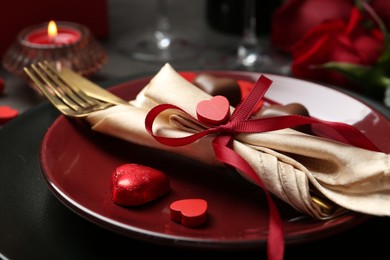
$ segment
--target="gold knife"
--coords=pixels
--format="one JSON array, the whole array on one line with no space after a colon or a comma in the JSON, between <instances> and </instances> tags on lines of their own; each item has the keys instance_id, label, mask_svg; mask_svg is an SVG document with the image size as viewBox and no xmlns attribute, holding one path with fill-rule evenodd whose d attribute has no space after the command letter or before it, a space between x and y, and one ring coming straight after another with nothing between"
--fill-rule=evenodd
<instances>
[{"instance_id":1,"label":"gold knife","mask_svg":"<svg viewBox=\"0 0 390 260\"><path fill-rule=\"evenodd\" d=\"M115 104L123 104L128 105L127 101L122 99L105 89L84 77L68 68L64 67L58 72L64 80L68 82L77 86L85 92L90 96L100 100Z\"/></svg>"}]
</instances>

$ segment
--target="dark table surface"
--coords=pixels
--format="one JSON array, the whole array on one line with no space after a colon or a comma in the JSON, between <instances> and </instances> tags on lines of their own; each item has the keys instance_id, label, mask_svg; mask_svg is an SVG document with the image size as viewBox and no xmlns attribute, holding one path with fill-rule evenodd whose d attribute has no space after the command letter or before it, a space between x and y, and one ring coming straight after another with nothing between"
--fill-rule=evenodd
<instances>
[{"instance_id":1,"label":"dark table surface","mask_svg":"<svg viewBox=\"0 0 390 260\"><path fill-rule=\"evenodd\" d=\"M9 105L20 110L21 116L0 127L0 257L12 259L90 259L127 257L164 256L175 258L198 259L202 257L247 257L259 259L265 258L266 253L263 249L251 251L206 251L193 249L173 248L132 239L108 230L94 224L76 214L63 205L50 191L41 173L39 166L39 148L43 135L58 114L42 97L38 95L22 80L0 69L0 77L5 78L6 90L0 98L0 106ZM389 259L390 255L388 248L390 244L390 220L386 217L374 217L357 226L326 238L286 247L285 259L312 259L317 257L339 259L361 259L367 255L372 259ZM131 59L117 49L116 43L123 33L137 28L150 26L150 20L145 21L145 17L152 17L152 2L148 4L140 0L127 1L121 0L109 0L110 26L111 36L102 42L108 53L108 60L104 67L92 77L95 82L102 83L113 80L117 82L140 75L155 73L164 63L141 62ZM239 39L238 35L227 35L210 29L205 18L205 1L191 0L192 8L184 8L188 1L172 1L171 13L174 29L191 31L198 41L206 47L224 46L234 49ZM189 61L175 61L170 63L178 70L202 70L202 64L196 60ZM369 104L390 119L390 110L378 102L362 96L350 93L357 98ZM129 15L129 10L136 10L147 15ZM280 74L287 74L284 69Z\"/></svg>"}]
</instances>

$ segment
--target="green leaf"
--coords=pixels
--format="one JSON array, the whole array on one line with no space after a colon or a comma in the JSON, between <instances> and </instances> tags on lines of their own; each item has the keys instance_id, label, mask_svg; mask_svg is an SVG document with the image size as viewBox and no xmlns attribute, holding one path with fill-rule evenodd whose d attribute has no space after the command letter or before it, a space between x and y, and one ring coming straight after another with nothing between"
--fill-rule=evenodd
<instances>
[{"instance_id":1,"label":"green leaf","mask_svg":"<svg viewBox=\"0 0 390 260\"><path fill-rule=\"evenodd\" d=\"M319 66L322 68L330 69L339 72L343 75L354 84L359 87L364 94L371 97L378 99L383 99L385 90L390 86L390 77L386 73L386 66L383 64L377 64L374 66L367 66L349 63L341 62L329 62Z\"/></svg>"}]
</instances>

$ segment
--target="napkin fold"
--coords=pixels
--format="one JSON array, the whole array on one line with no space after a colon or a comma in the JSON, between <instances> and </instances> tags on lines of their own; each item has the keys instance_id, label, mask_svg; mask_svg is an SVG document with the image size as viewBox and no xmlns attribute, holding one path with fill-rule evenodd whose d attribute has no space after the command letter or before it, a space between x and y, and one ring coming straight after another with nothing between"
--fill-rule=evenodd
<instances>
[{"instance_id":1,"label":"napkin fold","mask_svg":"<svg viewBox=\"0 0 390 260\"><path fill-rule=\"evenodd\" d=\"M261 133L242 133L235 136L231 148L238 154L247 161L261 179L267 190L299 211L318 219L329 219L350 210L366 214L382 216L390 216L390 155L382 152L377 152L355 147L336 141L300 132L289 128ZM155 140L145 129L145 117L152 108L160 104L171 104L181 108L193 118L178 110L167 109L157 117L153 125L153 130L156 135L172 137L183 137L204 130L205 126L196 121L196 105L201 101L210 99L211 96L195 86L182 77L167 63L161 69L128 105L118 105L105 110L96 112L86 118L93 130L137 144L151 147L183 155L207 164L219 167L225 167L222 163L216 159L211 142L216 136L207 136L187 145L175 147L162 144ZM312 197L323 197L334 204L332 210L319 206ZM254 183L248 176L238 171L245 178Z\"/></svg>"}]
</instances>

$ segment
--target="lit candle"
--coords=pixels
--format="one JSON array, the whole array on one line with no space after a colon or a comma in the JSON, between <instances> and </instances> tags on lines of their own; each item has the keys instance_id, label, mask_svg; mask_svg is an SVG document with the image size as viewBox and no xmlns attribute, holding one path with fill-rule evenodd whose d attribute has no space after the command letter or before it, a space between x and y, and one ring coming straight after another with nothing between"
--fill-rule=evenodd
<instances>
[{"instance_id":1,"label":"lit candle","mask_svg":"<svg viewBox=\"0 0 390 260\"><path fill-rule=\"evenodd\" d=\"M47 27L37 28L33 30L25 35L25 41L31 44L38 45L57 46L73 44L80 40L81 36L81 32L76 28L72 27L68 25L67 26L63 25L57 27L56 23L54 21L50 21Z\"/></svg>"},{"instance_id":2,"label":"lit candle","mask_svg":"<svg viewBox=\"0 0 390 260\"><path fill-rule=\"evenodd\" d=\"M94 37L86 26L78 23L63 21L52 22L33 25L23 29L17 36L16 40L8 49L3 57L2 62L3 66L6 70L23 78L27 78L23 68L35 63L43 61L47 61L57 68L68 67L85 76L90 75L100 69L106 60L107 55L104 49ZM30 79L27 80L30 85Z\"/></svg>"}]
</instances>

